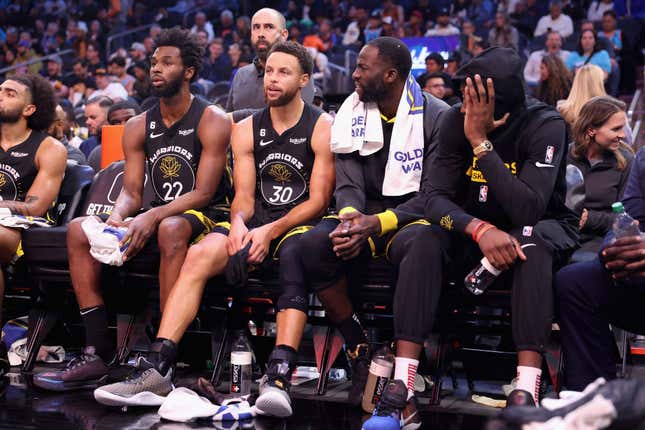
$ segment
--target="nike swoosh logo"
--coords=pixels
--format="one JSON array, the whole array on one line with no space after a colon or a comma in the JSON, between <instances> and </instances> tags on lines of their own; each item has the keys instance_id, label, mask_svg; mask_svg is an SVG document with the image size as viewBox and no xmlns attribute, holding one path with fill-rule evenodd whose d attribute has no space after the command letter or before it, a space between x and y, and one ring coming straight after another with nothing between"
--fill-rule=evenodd
<instances>
[{"instance_id":1,"label":"nike swoosh logo","mask_svg":"<svg viewBox=\"0 0 645 430\"><path fill-rule=\"evenodd\" d=\"M152 139L162 136L164 133L155 134L151 132L150 134L150 138Z\"/></svg>"},{"instance_id":2,"label":"nike swoosh logo","mask_svg":"<svg viewBox=\"0 0 645 430\"><path fill-rule=\"evenodd\" d=\"M84 311L81 310L80 313L83 316L88 314L93 311L97 310L99 307L97 306L95 307L93 307Z\"/></svg>"},{"instance_id":3,"label":"nike swoosh logo","mask_svg":"<svg viewBox=\"0 0 645 430\"><path fill-rule=\"evenodd\" d=\"M267 141L265 142L263 139L259 142L260 146L265 146L273 142L273 140Z\"/></svg>"},{"instance_id":4,"label":"nike swoosh logo","mask_svg":"<svg viewBox=\"0 0 645 430\"><path fill-rule=\"evenodd\" d=\"M536 161L535 163L536 167L540 168L544 168L546 167L550 168L554 168L555 166L551 164L547 164Z\"/></svg>"}]
</instances>

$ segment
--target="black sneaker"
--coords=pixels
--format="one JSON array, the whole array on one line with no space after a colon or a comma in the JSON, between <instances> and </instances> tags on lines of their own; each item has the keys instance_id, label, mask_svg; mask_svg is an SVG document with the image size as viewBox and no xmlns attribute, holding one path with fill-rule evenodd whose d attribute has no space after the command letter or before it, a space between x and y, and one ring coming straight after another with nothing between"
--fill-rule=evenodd
<instances>
[{"instance_id":1,"label":"black sneaker","mask_svg":"<svg viewBox=\"0 0 645 430\"><path fill-rule=\"evenodd\" d=\"M84 349L83 353L69 362L63 370L45 372L34 375L33 380L34 385L47 390L58 391L65 391L83 389L93 389L106 383L108 378L108 366L100 356L96 355L94 347L89 346Z\"/></svg>"},{"instance_id":2,"label":"black sneaker","mask_svg":"<svg viewBox=\"0 0 645 430\"><path fill-rule=\"evenodd\" d=\"M374 410L372 417L363 423L362 430L398 430L404 427L403 411L408 407L408 395L407 388L403 382L399 380L391 380L387 383L382 396ZM413 415L418 416L415 410Z\"/></svg>"},{"instance_id":3,"label":"black sneaker","mask_svg":"<svg viewBox=\"0 0 645 430\"><path fill-rule=\"evenodd\" d=\"M351 405L356 406L360 405L369 373L370 359L370 352L369 345L365 343L356 346L356 348L352 351L348 350L347 354L350 360L351 366L351 382L352 384L348 396L348 401Z\"/></svg>"},{"instance_id":4,"label":"black sneaker","mask_svg":"<svg viewBox=\"0 0 645 430\"><path fill-rule=\"evenodd\" d=\"M525 390L519 389L515 389L511 391L507 397L507 403L506 408L518 406L536 406L536 402L531 393Z\"/></svg>"},{"instance_id":5,"label":"black sneaker","mask_svg":"<svg viewBox=\"0 0 645 430\"><path fill-rule=\"evenodd\" d=\"M10 365L9 361L6 347L4 343L5 342L0 341L0 378L10 371Z\"/></svg>"}]
</instances>

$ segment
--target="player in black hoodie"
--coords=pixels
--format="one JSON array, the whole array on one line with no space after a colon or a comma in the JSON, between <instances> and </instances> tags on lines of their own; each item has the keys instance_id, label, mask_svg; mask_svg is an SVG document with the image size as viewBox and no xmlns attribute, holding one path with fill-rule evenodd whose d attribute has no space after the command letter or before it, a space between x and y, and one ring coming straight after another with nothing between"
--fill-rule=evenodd
<instances>
[{"instance_id":1,"label":"player in black hoodie","mask_svg":"<svg viewBox=\"0 0 645 430\"><path fill-rule=\"evenodd\" d=\"M440 128L437 155L431 167L426 215L431 222L439 224L444 230L436 230L436 240L431 243L442 251L430 255L448 255L446 272L450 270L460 279L485 256L494 267L505 271L496 282L512 284L512 322L513 336L518 352L518 387L509 395L508 405L535 404L539 399L542 353L550 335L553 311L552 276L554 266L564 263L577 244L576 216L564 206L567 135L564 121L551 107L533 100L526 100L523 92L521 60L512 49L490 48L458 70L457 76L465 81L463 86L464 102L445 113ZM428 285L441 285L444 262L430 259L427 264L435 266Z\"/></svg>"}]
</instances>

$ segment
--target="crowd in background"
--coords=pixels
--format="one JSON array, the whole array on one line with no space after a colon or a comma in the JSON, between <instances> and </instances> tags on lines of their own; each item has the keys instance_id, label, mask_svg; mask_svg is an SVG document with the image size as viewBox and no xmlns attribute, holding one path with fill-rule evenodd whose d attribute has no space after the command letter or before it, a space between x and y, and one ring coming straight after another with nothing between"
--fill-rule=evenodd
<instances>
[{"instance_id":1,"label":"crowd in background","mask_svg":"<svg viewBox=\"0 0 645 430\"><path fill-rule=\"evenodd\" d=\"M644 9L625 0L561 0L551 2L532 0L360 0L305 0L301 2L282 0L266 3L283 13L289 30L289 39L300 42L309 49L315 64L313 76L317 95L325 94L330 62L343 65L346 51L358 52L364 43L379 36L412 37L459 35L459 48L451 53L431 53L425 59L426 71L416 78L425 90L451 104L459 102L459 88L453 88L451 79L461 64L493 45L514 48L526 62L524 76L528 91L541 100L554 106L575 95L570 90L577 70L592 65L602 69L602 91L614 96L634 93L636 67L641 58ZM190 28L204 47L203 69L192 90L224 106L231 82L239 68L254 62L254 47L251 40L251 17L254 3L223 0L162 0L151 4L140 0L45 0L0 1L0 69L9 67L4 76L29 72L40 73L51 82L70 122L66 135L73 147L80 147L96 127L76 127L89 119L85 108L89 99L105 96L115 102L126 100L140 106L150 98L149 63L154 38L163 28L178 25ZM106 105L102 121L108 121ZM112 37L131 29L125 36Z\"/></svg>"}]
</instances>

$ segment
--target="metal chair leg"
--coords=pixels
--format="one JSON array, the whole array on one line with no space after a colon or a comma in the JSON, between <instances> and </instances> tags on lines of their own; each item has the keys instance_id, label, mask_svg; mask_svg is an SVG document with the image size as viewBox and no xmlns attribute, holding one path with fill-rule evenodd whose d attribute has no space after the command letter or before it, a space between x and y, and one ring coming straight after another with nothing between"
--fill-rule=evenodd
<instances>
[{"instance_id":1,"label":"metal chair leg","mask_svg":"<svg viewBox=\"0 0 645 430\"><path fill-rule=\"evenodd\" d=\"M318 381L316 389L316 395L324 395L327 386L330 363L331 348L333 340L335 328L331 326L328 326L326 331L324 345L322 353L321 361L318 370L320 375Z\"/></svg>"},{"instance_id":2,"label":"metal chair leg","mask_svg":"<svg viewBox=\"0 0 645 430\"><path fill-rule=\"evenodd\" d=\"M55 312L47 310L34 308L30 313L29 318L29 323L27 347L27 357L21 369L22 372L32 372L40 348L44 340L56 323L58 316Z\"/></svg>"}]
</instances>

